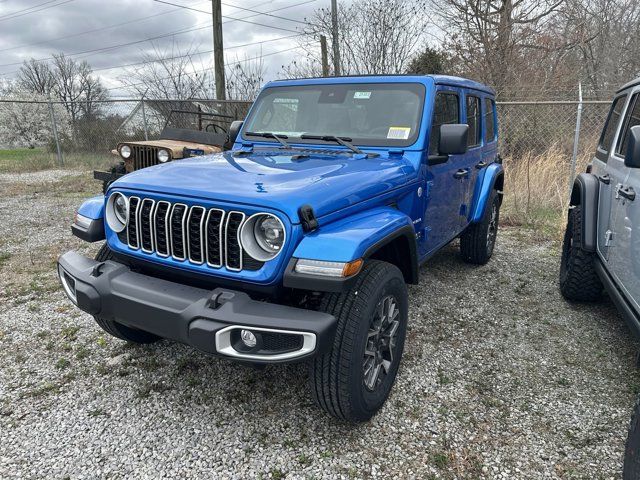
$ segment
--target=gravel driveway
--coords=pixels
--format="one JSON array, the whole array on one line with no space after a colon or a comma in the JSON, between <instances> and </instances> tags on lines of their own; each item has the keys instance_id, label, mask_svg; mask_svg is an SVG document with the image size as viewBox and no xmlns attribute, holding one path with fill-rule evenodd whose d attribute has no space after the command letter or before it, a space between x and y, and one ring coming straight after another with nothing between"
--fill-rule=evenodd
<instances>
[{"instance_id":1,"label":"gravel driveway","mask_svg":"<svg viewBox=\"0 0 640 480\"><path fill-rule=\"evenodd\" d=\"M275 366L259 371L201 354L189 348L164 341L147 347L131 346L104 335L89 316L70 306L57 284L54 268L56 256L71 247L92 254L97 249L73 238L68 230L74 207L97 186L85 172L52 171L0 177L0 478L318 478L322 477L497 478L619 478L628 418L640 380L633 361L637 347L611 303L571 305L562 300L557 290L558 246L526 229L502 228L494 257L486 267L473 267L460 262L453 244L422 267L420 285L410 288L411 310L407 344L397 384L383 411L367 424L349 427L326 416L313 406L306 388L307 373L304 366Z\"/></svg>"}]
</instances>

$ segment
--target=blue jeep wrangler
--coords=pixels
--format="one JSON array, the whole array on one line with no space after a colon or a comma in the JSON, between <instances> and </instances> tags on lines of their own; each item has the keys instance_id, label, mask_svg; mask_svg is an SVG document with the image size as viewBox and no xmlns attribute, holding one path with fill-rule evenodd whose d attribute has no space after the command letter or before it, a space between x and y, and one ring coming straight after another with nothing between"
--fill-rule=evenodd
<instances>
[{"instance_id":1,"label":"blue jeep wrangler","mask_svg":"<svg viewBox=\"0 0 640 480\"><path fill-rule=\"evenodd\" d=\"M309 361L311 391L317 405L333 416L353 422L369 420L385 403L395 379L403 350L408 317L407 284L417 284L421 264L458 236L463 260L482 265L491 258L497 234L503 175L497 147L497 120L493 90L466 79L442 76L369 76L278 81L266 84L245 120L232 126L233 148L227 152L155 166L128 174L112 184L105 195L87 200L78 211L71 231L86 242L106 241L94 261L71 251L60 257L57 271L67 296L111 335L131 342L148 343L164 337L228 359L255 364Z\"/></svg>"}]
</instances>

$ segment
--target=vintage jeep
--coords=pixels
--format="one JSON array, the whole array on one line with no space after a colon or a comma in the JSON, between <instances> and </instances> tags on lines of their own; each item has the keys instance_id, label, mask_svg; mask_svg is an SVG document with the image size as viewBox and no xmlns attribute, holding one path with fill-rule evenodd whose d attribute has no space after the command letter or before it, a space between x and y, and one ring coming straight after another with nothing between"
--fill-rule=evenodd
<instances>
[{"instance_id":1,"label":"vintage jeep","mask_svg":"<svg viewBox=\"0 0 640 480\"><path fill-rule=\"evenodd\" d=\"M163 128L157 140L128 141L119 143L111 153L121 159L118 163L110 167L108 171L94 171L94 178L102 182L104 194L111 183L126 174L140 169L175 160L218 153L231 147L227 130L236 129L240 123L234 123L234 117L220 114L205 113L199 105L197 111L175 109L170 111Z\"/></svg>"},{"instance_id":2,"label":"vintage jeep","mask_svg":"<svg viewBox=\"0 0 640 480\"><path fill-rule=\"evenodd\" d=\"M67 296L110 334L130 342L147 343L166 337L228 359L255 364L308 361L311 391L316 404L335 417L355 422L367 420L381 408L392 388L403 351L409 309L407 285L417 283L421 264L458 236L463 260L483 265L492 255L496 238L504 170L498 156L496 111L493 90L476 82L448 76L369 76L278 81L266 84L249 113L231 151L157 166L127 175L112 184L106 195L87 200L79 209L71 230L89 243L106 240L95 260L70 251L59 258L59 276Z\"/></svg>"},{"instance_id":3,"label":"vintage jeep","mask_svg":"<svg viewBox=\"0 0 640 480\"><path fill-rule=\"evenodd\" d=\"M560 291L567 299L575 301L595 301L600 299L604 288L618 308L633 333L640 337L640 204L636 201L636 193L640 191L640 77L620 89L614 98L593 159L586 172L577 176L572 191L567 223L562 250L560 277ZM626 449L624 479L640 479L640 399L632 420Z\"/></svg>"}]
</instances>

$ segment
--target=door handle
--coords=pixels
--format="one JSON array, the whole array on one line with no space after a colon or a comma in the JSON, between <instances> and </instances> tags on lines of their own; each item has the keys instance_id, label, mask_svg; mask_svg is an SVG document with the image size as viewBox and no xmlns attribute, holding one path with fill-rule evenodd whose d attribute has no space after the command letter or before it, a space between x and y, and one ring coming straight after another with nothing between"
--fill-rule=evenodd
<instances>
[{"instance_id":1,"label":"door handle","mask_svg":"<svg viewBox=\"0 0 640 480\"><path fill-rule=\"evenodd\" d=\"M477 169L482 169L487 166L487 163L483 161L482 161L475 165L476 170Z\"/></svg>"},{"instance_id":2,"label":"door handle","mask_svg":"<svg viewBox=\"0 0 640 480\"><path fill-rule=\"evenodd\" d=\"M453 175L455 179L460 179L465 177L469 175L469 169L458 169L454 175Z\"/></svg>"},{"instance_id":3,"label":"door handle","mask_svg":"<svg viewBox=\"0 0 640 480\"><path fill-rule=\"evenodd\" d=\"M625 198L630 201L634 201L634 200L636 196L635 190L630 186L626 186L628 187L620 187L618 191L618 192L620 196Z\"/></svg>"},{"instance_id":4,"label":"door handle","mask_svg":"<svg viewBox=\"0 0 640 480\"><path fill-rule=\"evenodd\" d=\"M598 180L604 184L609 185L611 181L611 177L607 174L599 176L598 175Z\"/></svg>"}]
</instances>

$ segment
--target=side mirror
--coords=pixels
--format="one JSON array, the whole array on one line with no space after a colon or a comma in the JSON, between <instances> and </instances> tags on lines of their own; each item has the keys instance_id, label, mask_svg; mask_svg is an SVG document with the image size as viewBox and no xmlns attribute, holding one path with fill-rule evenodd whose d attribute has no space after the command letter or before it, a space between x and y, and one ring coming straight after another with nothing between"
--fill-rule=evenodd
<instances>
[{"instance_id":1,"label":"side mirror","mask_svg":"<svg viewBox=\"0 0 640 480\"><path fill-rule=\"evenodd\" d=\"M468 144L468 136L469 126L466 124L445 124L440 127L439 154L442 155L450 155L463 154L467 152Z\"/></svg>"},{"instance_id":2,"label":"side mirror","mask_svg":"<svg viewBox=\"0 0 640 480\"><path fill-rule=\"evenodd\" d=\"M630 128L627 149L624 162L625 166L632 168L640 168L640 125Z\"/></svg>"},{"instance_id":3,"label":"side mirror","mask_svg":"<svg viewBox=\"0 0 640 480\"><path fill-rule=\"evenodd\" d=\"M243 121L237 120L232 122L229 128L227 142L225 146L227 150L231 149L236 140L239 133L243 125Z\"/></svg>"}]
</instances>

